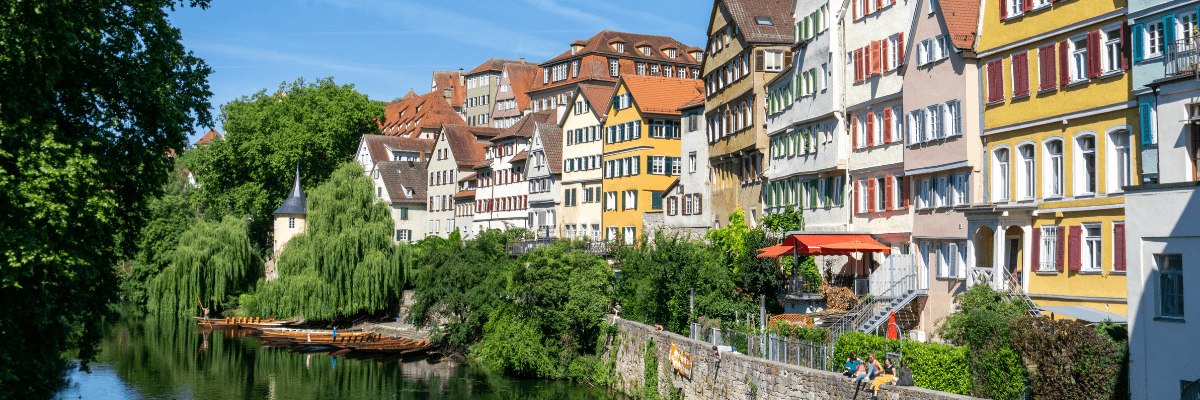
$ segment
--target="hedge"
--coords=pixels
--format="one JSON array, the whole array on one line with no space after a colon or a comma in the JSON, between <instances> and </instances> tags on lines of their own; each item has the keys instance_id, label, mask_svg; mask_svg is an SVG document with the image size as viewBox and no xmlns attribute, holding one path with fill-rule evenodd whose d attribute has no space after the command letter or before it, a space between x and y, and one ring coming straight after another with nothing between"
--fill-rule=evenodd
<instances>
[{"instance_id":1,"label":"hedge","mask_svg":"<svg viewBox=\"0 0 1200 400\"><path fill-rule=\"evenodd\" d=\"M882 365L888 351L902 350L904 360L912 370L916 386L934 390L963 395L969 395L972 387L971 376L967 362L967 352L965 348L947 345L909 341L889 340L883 337L856 332L849 332L841 335L836 342L834 353L835 365L840 373L844 368L844 364L852 351L865 361L869 353L874 353Z\"/></svg>"}]
</instances>

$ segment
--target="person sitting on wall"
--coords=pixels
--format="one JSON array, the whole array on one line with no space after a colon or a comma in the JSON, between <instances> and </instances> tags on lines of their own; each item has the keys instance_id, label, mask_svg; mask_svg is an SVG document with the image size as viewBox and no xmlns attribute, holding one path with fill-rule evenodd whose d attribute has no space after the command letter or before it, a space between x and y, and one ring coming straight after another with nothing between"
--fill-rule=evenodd
<instances>
[{"instance_id":1,"label":"person sitting on wall","mask_svg":"<svg viewBox=\"0 0 1200 400\"><path fill-rule=\"evenodd\" d=\"M870 379L874 379L881 372L882 368L876 357L873 353L868 353L867 368L868 374Z\"/></svg>"},{"instance_id":2,"label":"person sitting on wall","mask_svg":"<svg viewBox=\"0 0 1200 400\"><path fill-rule=\"evenodd\" d=\"M905 361L901 359L897 372L895 385L900 386L914 386L915 384L911 369L907 366Z\"/></svg>"},{"instance_id":3,"label":"person sitting on wall","mask_svg":"<svg viewBox=\"0 0 1200 400\"><path fill-rule=\"evenodd\" d=\"M843 374L844 376L853 378L855 376L858 364L859 365L863 363L858 359L856 352L851 352L850 355L845 364L845 370Z\"/></svg>"},{"instance_id":4,"label":"person sitting on wall","mask_svg":"<svg viewBox=\"0 0 1200 400\"><path fill-rule=\"evenodd\" d=\"M866 382L870 380L866 365L862 363L858 363L853 378L855 381L859 381Z\"/></svg>"},{"instance_id":5,"label":"person sitting on wall","mask_svg":"<svg viewBox=\"0 0 1200 400\"><path fill-rule=\"evenodd\" d=\"M873 396L878 396L879 388L883 385L893 385L896 379L896 371L891 359L886 359L881 373L872 381L873 391Z\"/></svg>"}]
</instances>

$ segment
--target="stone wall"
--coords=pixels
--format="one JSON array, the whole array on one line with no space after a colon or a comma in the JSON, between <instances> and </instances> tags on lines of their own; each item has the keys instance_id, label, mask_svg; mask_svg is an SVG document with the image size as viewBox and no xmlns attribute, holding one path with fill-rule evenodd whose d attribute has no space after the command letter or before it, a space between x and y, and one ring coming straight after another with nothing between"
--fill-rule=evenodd
<instances>
[{"instance_id":1,"label":"stone wall","mask_svg":"<svg viewBox=\"0 0 1200 400\"><path fill-rule=\"evenodd\" d=\"M742 400L780 400L787 399L832 400L871 399L871 386L865 383L859 384L836 373L795 366L739 354L725 353L718 362L712 345L676 334L657 330L650 326L618 318L619 338L609 346L608 355L616 360L617 389L626 393L642 393L645 385L645 351L648 341L655 342L658 364L658 391L663 397L676 390L682 390L682 399L709 400L725 399ZM887 386L881 392L880 399L895 400L963 400L975 398L914 387ZM672 342L685 354L692 357L692 375L689 380L672 369L669 353Z\"/></svg>"}]
</instances>

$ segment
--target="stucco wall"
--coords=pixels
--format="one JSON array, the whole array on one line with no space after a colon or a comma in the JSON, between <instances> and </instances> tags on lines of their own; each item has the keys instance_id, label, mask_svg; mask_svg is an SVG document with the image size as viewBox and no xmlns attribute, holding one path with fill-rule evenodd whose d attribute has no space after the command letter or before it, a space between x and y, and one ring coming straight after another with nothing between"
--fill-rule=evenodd
<instances>
[{"instance_id":1,"label":"stucco wall","mask_svg":"<svg viewBox=\"0 0 1200 400\"><path fill-rule=\"evenodd\" d=\"M680 211L673 215L665 216L665 224L674 228L707 228L712 226L714 213L708 203L711 198L711 189L709 179L711 175L708 159L709 155L707 141L705 134L703 108L699 107L682 112L681 159L684 163L678 185L669 194L678 198ZM701 194L702 204L701 213L689 215L682 215L685 206L683 194ZM692 115L696 115L696 125L690 125L689 120ZM695 156L695 171L691 169L693 152Z\"/></svg>"},{"instance_id":2,"label":"stucco wall","mask_svg":"<svg viewBox=\"0 0 1200 400\"><path fill-rule=\"evenodd\" d=\"M566 236L565 225L574 225L578 227L587 227L587 233L582 235L577 233L576 236L592 236L591 229L592 225L601 225L603 191L589 203L584 190L593 188L600 189L603 175L603 160L598 160L595 169L568 171L564 165L562 176L562 190L575 190L579 197L578 205L561 207L561 217L558 222L559 235ZM604 131L597 114L604 110L597 111L594 107L605 107L606 104L589 104L589 111L578 114L569 109L562 123L564 133L595 126L598 131L596 140L569 144L564 138L562 156L563 160L595 156L599 159L603 153ZM580 92L575 95L575 101L589 101Z\"/></svg>"},{"instance_id":3,"label":"stucco wall","mask_svg":"<svg viewBox=\"0 0 1200 400\"><path fill-rule=\"evenodd\" d=\"M428 215L429 220L440 220L438 232L431 232L431 234L445 238L454 230L448 229L449 225L446 221L454 219L454 202L452 198L457 191L458 186L457 182L460 177L469 175L473 172L468 168L460 168L446 138L445 129L439 136L433 152L426 169L430 173L437 173L441 171L449 171L449 180L440 184L433 182L428 182L427 191L427 196L435 198L435 204L429 204L430 211ZM438 200L443 197L451 198L448 209L440 210ZM443 152L447 154L448 158L438 159L437 155ZM469 227L459 225L455 222L455 226L465 230Z\"/></svg>"},{"instance_id":4,"label":"stucco wall","mask_svg":"<svg viewBox=\"0 0 1200 400\"><path fill-rule=\"evenodd\" d=\"M813 400L856 399L870 398L871 385L864 383L858 383L837 373L805 368L732 353L724 353L718 363L712 344L691 340L681 335L655 330L650 326L617 318L616 324L620 332L618 341L608 347L608 355L616 359L617 389L627 393L640 393L645 385L645 351L648 340L654 342L658 364L658 392L664 396L673 388L681 389L684 399L705 400L747 400L751 399L762 400L807 399ZM963 400L975 398L914 387L885 386L881 392L881 399ZM673 342L682 353L692 357L691 378L686 378L672 369L669 351Z\"/></svg>"},{"instance_id":5,"label":"stucco wall","mask_svg":"<svg viewBox=\"0 0 1200 400\"><path fill-rule=\"evenodd\" d=\"M274 237L274 254L278 255L281 250L287 242L297 235L304 232L306 228L306 215L292 215L280 214L275 217L273 239ZM294 228L288 228L288 222L289 217L295 218Z\"/></svg>"},{"instance_id":6,"label":"stucco wall","mask_svg":"<svg viewBox=\"0 0 1200 400\"><path fill-rule=\"evenodd\" d=\"M1189 119L1187 105L1200 101L1200 82L1194 79L1187 79L1180 82L1161 87L1157 102L1157 131L1159 183L1170 183L1194 180L1190 148L1191 142L1191 126L1182 121ZM1147 159L1142 162L1153 162Z\"/></svg>"}]
</instances>

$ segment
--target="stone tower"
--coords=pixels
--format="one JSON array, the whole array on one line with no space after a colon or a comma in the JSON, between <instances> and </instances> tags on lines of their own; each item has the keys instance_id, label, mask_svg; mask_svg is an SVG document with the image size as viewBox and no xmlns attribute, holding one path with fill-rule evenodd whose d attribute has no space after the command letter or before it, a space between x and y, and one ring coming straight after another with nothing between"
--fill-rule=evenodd
<instances>
[{"instance_id":1,"label":"stone tower","mask_svg":"<svg viewBox=\"0 0 1200 400\"><path fill-rule=\"evenodd\" d=\"M306 197L302 189L297 166L293 188L281 206L273 212L275 218L274 229L274 239L273 258L277 259L279 254L288 241L298 234L305 232L306 228Z\"/></svg>"}]
</instances>

